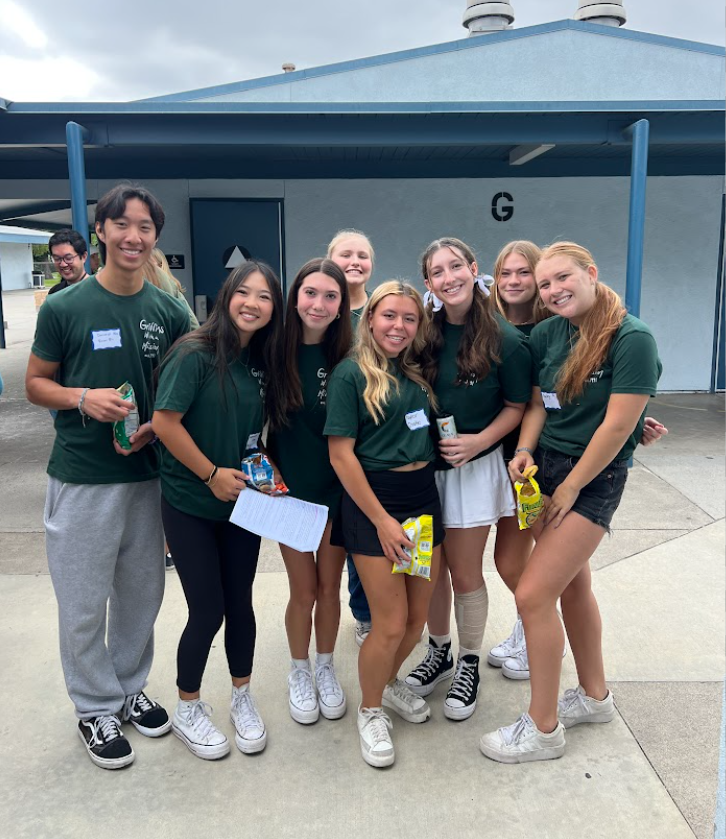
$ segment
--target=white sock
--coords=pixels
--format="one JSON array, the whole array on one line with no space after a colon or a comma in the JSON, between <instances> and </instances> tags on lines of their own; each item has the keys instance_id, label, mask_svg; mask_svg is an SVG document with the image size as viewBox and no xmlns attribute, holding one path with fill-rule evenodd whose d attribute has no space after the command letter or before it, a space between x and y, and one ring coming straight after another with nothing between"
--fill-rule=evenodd
<instances>
[{"instance_id":1,"label":"white sock","mask_svg":"<svg viewBox=\"0 0 726 839\"><path fill-rule=\"evenodd\" d=\"M434 635L429 632L429 639L435 643L437 647L441 648L445 644L451 642L451 637L450 633L443 635Z\"/></svg>"},{"instance_id":2,"label":"white sock","mask_svg":"<svg viewBox=\"0 0 726 839\"><path fill-rule=\"evenodd\" d=\"M322 666L327 664L331 664L333 659L333 653L316 653L316 661L315 663L316 669Z\"/></svg>"},{"instance_id":3,"label":"white sock","mask_svg":"<svg viewBox=\"0 0 726 839\"><path fill-rule=\"evenodd\" d=\"M292 669L299 669L310 670L310 663L309 659L300 660L294 659L291 659Z\"/></svg>"}]
</instances>

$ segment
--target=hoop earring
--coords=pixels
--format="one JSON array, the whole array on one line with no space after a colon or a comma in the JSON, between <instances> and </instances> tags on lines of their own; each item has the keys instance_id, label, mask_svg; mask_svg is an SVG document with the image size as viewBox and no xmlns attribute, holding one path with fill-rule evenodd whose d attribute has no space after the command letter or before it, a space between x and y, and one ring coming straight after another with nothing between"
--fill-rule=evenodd
<instances>
[{"instance_id":1,"label":"hoop earring","mask_svg":"<svg viewBox=\"0 0 726 839\"><path fill-rule=\"evenodd\" d=\"M337 313L335 320L340 319L341 316L340 313Z\"/></svg>"}]
</instances>

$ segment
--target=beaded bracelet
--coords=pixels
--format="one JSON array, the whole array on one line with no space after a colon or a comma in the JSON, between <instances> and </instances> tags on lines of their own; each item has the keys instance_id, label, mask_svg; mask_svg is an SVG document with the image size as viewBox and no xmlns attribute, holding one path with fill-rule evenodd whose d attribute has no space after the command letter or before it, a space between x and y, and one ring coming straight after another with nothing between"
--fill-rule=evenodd
<instances>
[{"instance_id":1,"label":"beaded bracelet","mask_svg":"<svg viewBox=\"0 0 726 839\"><path fill-rule=\"evenodd\" d=\"M524 451L528 453L532 456L534 457L534 453L530 448L526 447L520 447L516 449L515 450L514 454L517 454Z\"/></svg>"},{"instance_id":2,"label":"beaded bracelet","mask_svg":"<svg viewBox=\"0 0 726 839\"><path fill-rule=\"evenodd\" d=\"M78 404L78 410L82 418L82 424L84 428L86 424L86 419L88 416L85 412L83 408L85 398L90 388L86 387L87 388L83 388Z\"/></svg>"}]
</instances>

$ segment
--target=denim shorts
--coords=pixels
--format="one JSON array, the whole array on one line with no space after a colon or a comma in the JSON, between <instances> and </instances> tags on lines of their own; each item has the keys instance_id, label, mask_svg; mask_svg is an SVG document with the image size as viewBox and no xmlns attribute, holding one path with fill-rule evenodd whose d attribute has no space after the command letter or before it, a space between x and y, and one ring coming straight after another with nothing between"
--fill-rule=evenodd
<instances>
[{"instance_id":1,"label":"denim shorts","mask_svg":"<svg viewBox=\"0 0 726 839\"><path fill-rule=\"evenodd\" d=\"M613 516L619 505L628 475L628 460L615 460L606 466L592 481L582 488L574 504L571 509L590 521L610 532L610 526ZM551 497L557 488L569 475L580 459L559 452L538 448L535 454L535 462L539 469L537 478L542 494Z\"/></svg>"}]
</instances>

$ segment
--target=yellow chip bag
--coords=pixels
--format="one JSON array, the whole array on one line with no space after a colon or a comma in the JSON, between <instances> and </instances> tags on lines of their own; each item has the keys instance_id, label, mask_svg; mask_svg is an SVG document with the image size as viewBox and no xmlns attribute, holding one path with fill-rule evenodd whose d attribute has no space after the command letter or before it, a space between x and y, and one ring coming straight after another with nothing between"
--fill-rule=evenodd
<instances>
[{"instance_id":1,"label":"yellow chip bag","mask_svg":"<svg viewBox=\"0 0 726 839\"><path fill-rule=\"evenodd\" d=\"M426 514L418 517L406 519L402 525L403 529L410 541L414 543L414 549L406 549L408 560L403 564L393 563L392 574L402 573L423 578L430 581L433 546L433 519L431 515Z\"/></svg>"},{"instance_id":2,"label":"yellow chip bag","mask_svg":"<svg viewBox=\"0 0 726 839\"><path fill-rule=\"evenodd\" d=\"M543 510L543 498L538 484L533 478L539 468L535 465L531 465L524 472L525 482L515 482L514 486L517 498L517 517L520 530L528 529L536 522Z\"/></svg>"}]
</instances>

